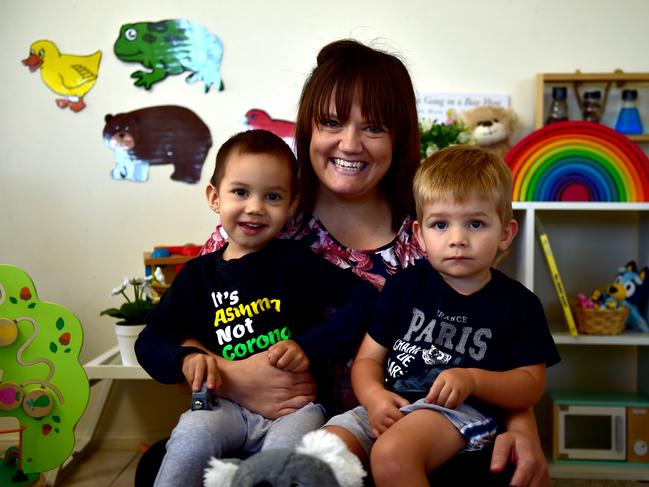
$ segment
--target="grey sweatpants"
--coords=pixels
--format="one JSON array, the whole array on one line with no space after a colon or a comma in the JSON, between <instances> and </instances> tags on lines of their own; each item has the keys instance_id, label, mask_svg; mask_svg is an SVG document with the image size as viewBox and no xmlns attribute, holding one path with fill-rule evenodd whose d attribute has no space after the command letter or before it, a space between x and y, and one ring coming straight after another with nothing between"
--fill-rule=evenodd
<instances>
[{"instance_id":1,"label":"grey sweatpants","mask_svg":"<svg viewBox=\"0 0 649 487\"><path fill-rule=\"evenodd\" d=\"M294 448L305 434L319 428L324 424L325 416L324 408L320 405L311 403L295 412L275 420L270 420L252 412L227 399L219 398L219 405L212 410L187 411L181 415L179 421L166 445L166 452L155 482L154 487L199 487L203 485L203 475L209 459L213 456L219 458L224 454L236 450L247 455L263 450L275 448Z\"/></svg>"}]
</instances>

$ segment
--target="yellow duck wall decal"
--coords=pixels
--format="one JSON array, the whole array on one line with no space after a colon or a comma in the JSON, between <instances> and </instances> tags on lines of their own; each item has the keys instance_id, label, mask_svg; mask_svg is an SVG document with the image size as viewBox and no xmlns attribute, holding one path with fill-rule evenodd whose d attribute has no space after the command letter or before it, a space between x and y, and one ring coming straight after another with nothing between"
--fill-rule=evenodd
<instances>
[{"instance_id":1,"label":"yellow duck wall decal","mask_svg":"<svg viewBox=\"0 0 649 487\"><path fill-rule=\"evenodd\" d=\"M99 50L92 54L84 56L80 55L62 54L54 43L48 40L40 40L33 43L30 47L30 55L21 62L33 72L39 69L43 82L54 92L63 97L56 99L56 104L61 108L69 107L73 112L78 112L86 107L83 97L94 85L97 79L100 60L102 54Z\"/></svg>"}]
</instances>

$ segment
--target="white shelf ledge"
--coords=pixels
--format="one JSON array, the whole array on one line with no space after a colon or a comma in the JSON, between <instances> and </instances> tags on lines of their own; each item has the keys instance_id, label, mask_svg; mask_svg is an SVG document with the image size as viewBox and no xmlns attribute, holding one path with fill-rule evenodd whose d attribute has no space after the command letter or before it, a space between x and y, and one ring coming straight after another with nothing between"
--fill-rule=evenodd
<instances>
[{"instance_id":1,"label":"white shelf ledge","mask_svg":"<svg viewBox=\"0 0 649 487\"><path fill-rule=\"evenodd\" d=\"M649 464L637 464L620 462L616 464L610 462L599 464L593 464L584 462L566 463L555 463L549 462L550 477L554 479L601 479L624 480L639 480L644 481L649 480Z\"/></svg>"},{"instance_id":2,"label":"white shelf ledge","mask_svg":"<svg viewBox=\"0 0 649 487\"><path fill-rule=\"evenodd\" d=\"M89 380L98 379L152 379L140 366L127 366L122 364L118 347L117 345L83 365Z\"/></svg>"},{"instance_id":3,"label":"white shelf ledge","mask_svg":"<svg viewBox=\"0 0 649 487\"><path fill-rule=\"evenodd\" d=\"M574 337L567 332L557 332L553 331L552 335L556 344L567 345L600 345L623 346L649 346L649 333L629 332L625 332L619 335L581 335Z\"/></svg>"},{"instance_id":4,"label":"white shelf ledge","mask_svg":"<svg viewBox=\"0 0 649 487\"><path fill-rule=\"evenodd\" d=\"M649 202L571 202L539 201L515 201L513 204L513 210L524 210L528 209L545 210L558 210L562 211L571 210L576 210L580 211L584 210L599 211L649 211Z\"/></svg>"}]
</instances>

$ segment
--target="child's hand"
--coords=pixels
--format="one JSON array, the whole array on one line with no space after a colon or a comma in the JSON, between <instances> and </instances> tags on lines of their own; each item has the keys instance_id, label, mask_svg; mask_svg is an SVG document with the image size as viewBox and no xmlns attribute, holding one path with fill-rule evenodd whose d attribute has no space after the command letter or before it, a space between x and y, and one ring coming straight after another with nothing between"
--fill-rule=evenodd
<instances>
[{"instance_id":1,"label":"child's hand","mask_svg":"<svg viewBox=\"0 0 649 487\"><path fill-rule=\"evenodd\" d=\"M218 368L216 357L211 354L206 354L195 352L183 357L182 366L182 371L190 386L193 392L198 392L204 382L207 382L207 389L214 390L220 387L222 380Z\"/></svg>"},{"instance_id":2,"label":"child's hand","mask_svg":"<svg viewBox=\"0 0 649 487\"><path fill-rule=\"evenodd\" d=\"M450 409L455 408L463 403L469 395L471 395L475 389L475 381L472 375L467 369L459 368L446 369L440 373L431 387L429 392L425 398L426 402L433 403Z\"/></svg>"},{"instance_id":3,"label":"child's hand","mask_svg":"<svg viewBox=\"0 0 649 487\"><path fill-rule=\"evenodd\" d=\"M304 372L308 370L309 366L309 359L298 344L292 340L283 340L271 346L268 350L268 355L269 363L274 366L285 371L292 372Z\"/></svg>"},{"instance_id":4,"label":"child's hand","mask_svg":"<svg viewBox=\"0 0 649 487\"><path fill-rule=\"evenodd\" d=\"M377 438L391 426L405 415L398 409L410 403L407 400L395 393L383 389L374 396L371 403L367 406L369 420L372 427L372 432Z\"/></svg>"}]
</instances>

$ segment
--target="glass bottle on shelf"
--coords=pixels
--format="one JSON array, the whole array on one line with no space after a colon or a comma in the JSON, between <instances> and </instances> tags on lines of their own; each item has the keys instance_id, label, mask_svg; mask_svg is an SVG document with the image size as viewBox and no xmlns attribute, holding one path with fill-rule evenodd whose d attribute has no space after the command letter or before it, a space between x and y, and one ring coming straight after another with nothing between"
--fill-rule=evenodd
<instances>
[{"instance_id":1,"label":"glass bottle on shelf","mask_svg":"<svg viewBox=\"0 0 649 487\"><path fill-rule=\"evenodd\" d=\"M552 101L551 103L548 117L546 121L546 125L554 122L558 122L568 120L568 111L566 99L567 93L566 87L562 86L558 86L552 88Z\"/></svg>"},{"instance_id":2,"label":"glass bottle on shelf","mask_svg":"<svg viewBox=\"0 0 649 487\"><path fill-rule=\"evenodd\" d=\"M584 121L599 122L602 116L601 93L598 89L591 91L586 91L583 96L582 105L582 117Z\"/></svg>"},{"instance_id":3,"label":"glass bottle on shelf","mask_svg":"<svg viewBox=\"0 0 649 487\"><path fill-rule=\"evenodd\" d=\"M615 130L623 134L643 134L643 129L637 105L637 101L638 91L633 89L622 90L622 106L615 125Z\"/></svg>"}]
</instances>

